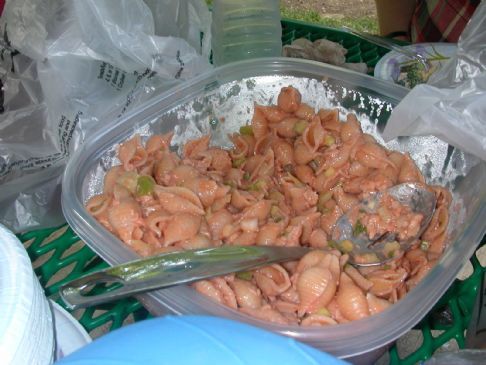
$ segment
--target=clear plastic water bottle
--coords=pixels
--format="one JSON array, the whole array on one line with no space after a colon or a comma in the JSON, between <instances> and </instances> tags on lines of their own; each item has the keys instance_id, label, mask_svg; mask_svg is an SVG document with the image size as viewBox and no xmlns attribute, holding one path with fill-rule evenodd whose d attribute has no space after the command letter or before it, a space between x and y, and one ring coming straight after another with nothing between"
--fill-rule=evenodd
<instances>
[{"instance_id":1,"label":"clear plastic water bottle","mask_svg":"<svg viewBox=\"0 0 486 365\"><path fill-rule=\"evenodd\" d=\"M280 20L281 20L279 4L280 0L212 0L212 25L211 29L213 60L213 64L217 66L231 62L247 59L262 57L280 56L282 48L281 36L282 32Z\"/></svg>"}]
</instances>

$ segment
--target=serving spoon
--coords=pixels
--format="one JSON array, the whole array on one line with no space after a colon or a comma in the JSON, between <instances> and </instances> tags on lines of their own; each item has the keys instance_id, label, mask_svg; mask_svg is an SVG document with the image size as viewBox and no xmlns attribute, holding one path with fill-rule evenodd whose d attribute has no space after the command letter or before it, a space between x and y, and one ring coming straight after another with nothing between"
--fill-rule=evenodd
<instances>
[{"instance_id":1,"label":"serving spoon","mask_svg":"<svg viewBox=\"0 0 486 365\"><path fill-rule=\"evenodd\" d=\"M342 28L346 31L369 42L380 46L404 55L410 58L414 59L422 65L425 71L428 71L430 67L430 64L426 57L419 53L403 47L396 44L392 41L384 37L380 37L365 33L357 31L348 27L344 26Z\"/></svg>"},{"instance_id":2,"label":"serving spoon","mask_svg":"<svg viewBox=\"0 0 486 365\"><path fill-rule=\"evenodd\" d=\"M250 270L273 263L297 260L313 249L305 247L254 246L224 246L222 247L198 249L167 253L126 263L86 275L62 285L59 291L60 296L70 309L77 309L116 300L139 293L193 282L204 279L232 273ZM358 266L379 265L392 259L381 254L384 246L390 239L396 240L393 234L382 236L379 241L354 236L350 218L345 213L337 222L333 235L352 241L354 248L349 252L351 264ZM392 187L386 191L403 205L409 206L411 210L424 216L419 232L415 237L400 243L402 250L408 249L414 240L421 235L429 223L435 208L436 201L435 194L420 184L406 183ZM363 209L372 212L382 193L377 193L358 203ZM356 258L370 253L377 258L372 262L358 262ZM98 293L100 288L104 289L102 293Z\"/></svg>"}]
</instances>

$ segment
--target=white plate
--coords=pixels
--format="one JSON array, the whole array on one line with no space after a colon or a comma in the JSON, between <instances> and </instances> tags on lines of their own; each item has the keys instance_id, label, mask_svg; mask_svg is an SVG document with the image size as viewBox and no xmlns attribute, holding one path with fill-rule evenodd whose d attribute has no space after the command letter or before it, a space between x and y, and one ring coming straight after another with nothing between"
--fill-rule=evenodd
<instances>
[{"instance_id":1,"label":"white plate","mask_svg":"<svg viewBox=\"0 0 486 365\"><path fill-rule=\"evenodd\" d=\"M55 352L55 361L59 360L91 342L92 340L86 331L75 318L70 315L67 311L55 302L51 300L52 311L54 316L55 334L56 349Z\"/></svg>"},{"instance_id":2,"label":"white plate","mask_svg":"<svg viewBox=\"0 0 486 365\"><path fill-rule=\"evenodd\" d=\"M456 44L448 43L419 43L403 47L406 49L417 52L438 65L437 71L449 58L455 54L457 48ZM381 58L379 62L376 65L374 71L374 76L378 78L390 81L397 82L400 72L400 68L403 63L411 60L410 58L403 54L392 51ZM446 57L448 58L445 60L432 61L438 56L438 55Z\"/></svg>"},{"instance_id":3,"label":"white plate","mask_svg":"<svg viewBox=\"0 0 486 365\"><path fill-rule=\"evenodd\" d=\"M54 344L52 314L43 290L32 268L32 264L26 251L19 239L5 227L0 224L0 352L0 363L13 365L22 364L48 365L52 363Z\"/></svg>"}]
</instances>

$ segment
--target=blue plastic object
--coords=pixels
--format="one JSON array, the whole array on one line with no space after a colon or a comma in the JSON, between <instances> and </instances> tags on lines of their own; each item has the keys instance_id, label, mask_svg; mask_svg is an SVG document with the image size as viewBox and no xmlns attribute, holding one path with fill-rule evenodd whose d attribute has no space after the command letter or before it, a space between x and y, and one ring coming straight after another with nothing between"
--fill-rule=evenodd
<instances>
[{"instance_id":1,"label":"blue plastic object","mask_svg":"<svg viewBox=\"0 0 486 365\"><path fill-rule=\"evenodd\" d=\"M56 363L58 365L144 365L153 364L158 365L191 364L206 365L226 364L231 365L256 364L318 365L344 365L348 363L294 340L245 324L227 319L205 316L167 316L142 321L121 328L107 334Z\"/></svg>"}]
</instances>

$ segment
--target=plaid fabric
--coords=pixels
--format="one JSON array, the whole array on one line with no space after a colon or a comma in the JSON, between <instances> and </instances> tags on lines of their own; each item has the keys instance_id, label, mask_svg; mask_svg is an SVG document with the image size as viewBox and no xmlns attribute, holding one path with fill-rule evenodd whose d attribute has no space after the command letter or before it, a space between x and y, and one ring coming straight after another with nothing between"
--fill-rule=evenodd
<instances>
[{"instance_id":1,"label":"plaid fabric","mask_svg":"<svg viewBox=\"0 0 486 365\"><path fill-rule=\"evenodd\" d=\"M459 37L481 0L418 0L416 8L411 21L410 35L413 43L428 42L457 42Z\"/></svg>"}]
</instances>

